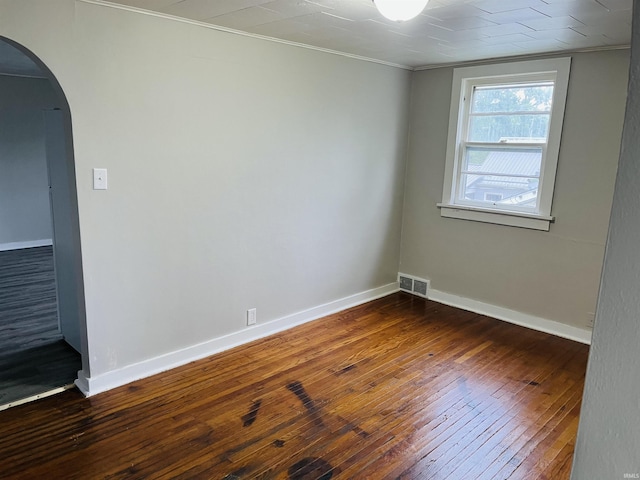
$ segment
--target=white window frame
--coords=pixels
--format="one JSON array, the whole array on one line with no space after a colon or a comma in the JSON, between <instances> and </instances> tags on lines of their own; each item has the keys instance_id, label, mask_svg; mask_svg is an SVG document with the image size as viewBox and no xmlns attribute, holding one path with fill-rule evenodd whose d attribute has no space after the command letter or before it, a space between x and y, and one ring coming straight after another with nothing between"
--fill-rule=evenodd
<instances>
[{"instance_id":1,"label":"white window frame","mask_svg":"<svg viewBox=\"0 0 640 480\"><path fill-rule=\"evenodd\" d=\"M462 219L548 231L550 224L555 219L551 215L552 203L568 86L571 57L477 66L458 68L454 69L443 193L442 203L438 203L442 217ZM466 140L472 94L474 86L499 85L545 81L554 81L554 91L547 143L535 144L542 147L542 155L537 208L526 209L506 208L498 204L474 205L470 202L456 202L456 193L461 177L462 145ZM524 146L516 143L511 145Z\"/></svg>"}]
</instances>

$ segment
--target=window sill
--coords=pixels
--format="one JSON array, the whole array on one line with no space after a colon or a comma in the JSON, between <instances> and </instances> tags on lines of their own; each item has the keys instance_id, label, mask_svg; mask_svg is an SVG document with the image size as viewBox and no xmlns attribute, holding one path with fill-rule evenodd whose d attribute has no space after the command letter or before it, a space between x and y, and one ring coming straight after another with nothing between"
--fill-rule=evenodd
<instances>
[{"instance_id":1,"label":"window sill","mask_svg":"<svg viewBox=\"0 0 640 480\"><path fill-rule=\"evenodd\" d=\"M554 221L554 217L548 216L516 212L497 211L475 207L438 203L437 205L441 212L442 217L459 219L517 227L545 231L549 231L550 223Z\"/></svg>"}]
</instances>

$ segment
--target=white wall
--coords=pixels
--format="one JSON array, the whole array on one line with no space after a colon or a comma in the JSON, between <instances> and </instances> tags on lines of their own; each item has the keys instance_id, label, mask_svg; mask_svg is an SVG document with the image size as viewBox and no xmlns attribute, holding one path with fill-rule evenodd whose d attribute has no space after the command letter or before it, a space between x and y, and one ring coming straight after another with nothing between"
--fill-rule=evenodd
<instances>
[{"instance_id":1,"label":"white wall","mask_svg":"<svg viewBox=\"0 0 640 480\"><path fill-rule=\"evenodd\" d=\"M410 145L409 150L400 272L430 279L433 289L533 316L583 328L595 308L617 163L624 110L629 52L625 51L573 54L573 58L552 214L557 218L549 233L441 217L435 203L442 201L442 194L451 88L453 68L443 68L415 73L413 82Z\"/></svg>"},{"instance_id":2,"label":"white wall","mask_svg":"<svg viewBox=\"0 0 640 480\"><path fill-rule=\"evenodd\" d=\"M640 197L638 187L640 179L640 12L634 8L634 19L629 91L618 175L616 182L610 228L592 344L589 361L571 479L640 478L640 383L637 378L640 367L640 323L637 316L640 311L640 257L637 252L640 241Z\"/></svg>"},{"instance_id":3,"label":"white wall","mask_svg":"<svg viewBox=\"0 0 640 480\"><path fill-rule=\"evenodd\" d=\"M55 99L49 82L43 79L23 78L0 75L0 249L10 248L41 241L51 241L51 225L42 110L55 108Z\"/></svg>"},{"instance_id":4,"label":"white wall","mask_svg":"<svg viewBox=\"0 0 640 480\"><path fill-rule=\"evenodd\" d=\"M123 368L245 329L245 311L257 307L259 324L395 282L399 253L410 79L410 72L337 56L215 31L207 28L77 1L0 0L0 34L23 44L39 56L58 78L70 102L73 124L91 375L94 379ZM109 191L91 190L91 169L95 166L109 169Z\"/></svg>"}]
</instances>

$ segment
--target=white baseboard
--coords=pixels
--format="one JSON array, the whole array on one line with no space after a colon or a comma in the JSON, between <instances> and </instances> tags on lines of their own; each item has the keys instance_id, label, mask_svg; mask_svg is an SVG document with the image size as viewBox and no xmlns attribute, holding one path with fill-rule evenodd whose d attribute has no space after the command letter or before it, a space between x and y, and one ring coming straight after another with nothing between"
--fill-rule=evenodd
<instances>
[{"instance_id":1,"label":"white baseboard","mask_svg":"<svg viewBox=\"0 0 640 480\"><path fill-rule=\"evenodd\" d=\"M525 327L590 345L592 333L589 329L577 327L512 310L464 297L441 291L430 289L428 292L428 298L433 301L463 309Z\"/></svg>"},{"instance_id":2,"label":"white baseboard","mask_svg":"<svg viewBox=\"0 0 640 480\"><path fill-rule=\"evenodd\" d=\"M85 396L91 396L188 363L285 330L352 307L377 299L399 291L397 282L386 285L353 295L268 322L247 328L243 330L147 360L95 376L87 377L83 370L79 371L75 384Z\"/></svg>"},{"instance_id":3,"label":"white baseboard","mask_svg":"<svg viewBox=\"0 0 640 480\"><path fill-rule=\"evenodd\" d=\"M39 239L39 240L16 242L4 243L0 243L0 251L6 251L37 247L45 246L49 246L53 245L52 239Z\"/></svg>"}]
</instances>

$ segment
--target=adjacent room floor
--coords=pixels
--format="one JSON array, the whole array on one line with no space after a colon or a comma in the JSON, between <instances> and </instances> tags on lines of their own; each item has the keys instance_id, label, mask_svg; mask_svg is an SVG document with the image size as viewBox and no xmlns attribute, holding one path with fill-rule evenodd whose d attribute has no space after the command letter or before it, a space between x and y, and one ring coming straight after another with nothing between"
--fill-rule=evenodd
<instances>
[{"instance_id":1,"label":"adjacent room floor","mask_svg":"<svg viewBox=\"0 0 640 480\"><path fill-rule=\"evenodd\" d=\"M58 327L55 282L52 246L0 252L0 410L22 400L72 384L81 366L80 355L63 341Z\"/></svg>"},{"instance_id":2,"label":"adjacent room floor","mask_svg":"<svg viewBox=\"0 0 640 480\"><path fill-rule=\"evenodd\" d=\"M267 479L448 479L568 479L577 428L588 352L588 346L404 294L398 293L87 399L76 390L0 412L0 462L4 478Z\"/></svg>"}]
</instances>

